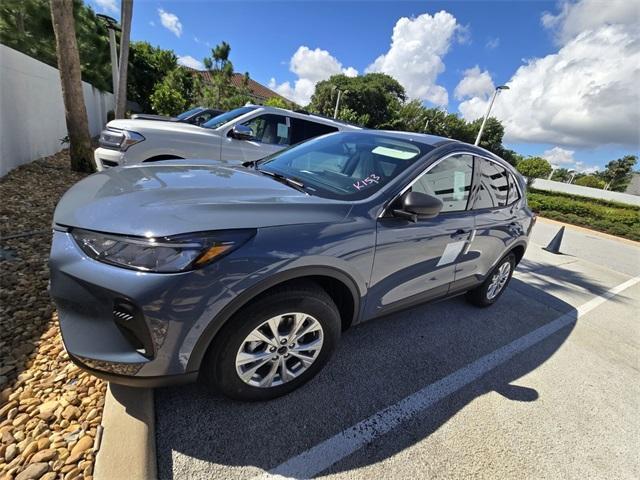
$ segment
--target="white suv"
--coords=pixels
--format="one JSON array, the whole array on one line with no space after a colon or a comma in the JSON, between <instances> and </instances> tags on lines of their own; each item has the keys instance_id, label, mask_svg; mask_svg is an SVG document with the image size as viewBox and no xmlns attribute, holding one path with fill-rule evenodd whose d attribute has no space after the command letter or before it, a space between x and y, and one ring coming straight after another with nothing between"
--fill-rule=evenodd
<instances>
[{"instance_id":1,"label":"white suv","mask_svg":"<svg viewBox=\"0 0 640 480\"><path fill-rule=\"evenodd\" d=\"M95 158L98 169L154 161L187 158L198 158L218 160L231 163L239 163L259 159L296 143L331 132L360 130L360 127L320 116L271 107L248 105L222 114L199 126L190 124L138 119L122 119L110 121L100 135L100 147L95 152Z\"/></svg>"}]
</instances>

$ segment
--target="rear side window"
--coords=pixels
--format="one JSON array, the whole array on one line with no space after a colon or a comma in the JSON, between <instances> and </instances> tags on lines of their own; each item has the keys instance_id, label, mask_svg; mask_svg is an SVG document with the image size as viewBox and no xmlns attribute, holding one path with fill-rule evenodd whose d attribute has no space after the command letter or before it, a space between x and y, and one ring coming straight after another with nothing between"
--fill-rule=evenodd
<instances>
[{"instance_id":1,"label":"rear side window","mask_svg":"<svg viewBox=\"0 0 640 480\"><path fill-rule=\"evenodd\" d=\"M291 118L292 131L291 136L291 144L295 144L311 138L338 131L338 128L320 123L304 120L297 118Z\"/></svg>"},{"instance_id":2,"label":"rear side window","mask_svg":"<svg viewBox=\"0 0 640 480\"><path fill-rule=\"evenodd\" d=\"M449 157L441 161L428 171L422 175L412 186L412 191L423 193L439 198L443 203L442 212L464 211L467 206L473 174L473 156L463 154Z\"/></svg>"},{"instance_id":3,"label":"rear side window","mask_svg":"<svg viewBox=\"0 0 640 480\"><path fill-rule=\"evenodd\" d=\"M516 181L513 175L509 174L508 178L509 182L509 186L508 203L510 205L520 199L520 196Z\"/></svg>"},{"instance_id":4,"label":"rear side window","mask_svg":"<svg viewBox=\"0 0 640 480\"><path fill-rule=\"evenodd\" d=\"M507 205L509 192L509 175L506 169L496 163L485 160L480 158L476 158L477 165L479 166L479 173L478 177L479 181L476 200L473 206L473 210L489 208L499 208Z\"/></svg>"}]
</instances>

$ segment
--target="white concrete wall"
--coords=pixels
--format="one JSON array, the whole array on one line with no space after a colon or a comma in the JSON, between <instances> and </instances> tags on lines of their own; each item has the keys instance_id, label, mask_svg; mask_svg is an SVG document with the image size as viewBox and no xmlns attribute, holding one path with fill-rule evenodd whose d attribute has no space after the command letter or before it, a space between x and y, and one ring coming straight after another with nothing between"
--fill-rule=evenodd
<instances>
[{"instance_id":1,"label":"white concrete wall","mask_svg":"<svg viewBox=\"0 0 640 480\"><path fill-rule=\"evenodd\" d=\"M623 203L631 205L640 206L640 196L632 195L625 193L609 191L595 188L576 185L543 179L535 179L531 187L541 190L564 193L582 196Z\"/></svg>"},{"instance_id":2,"label":"white concrete wall","mask_svg":"<svg viewBox=\"0 0 640 480\"><path fill-rule=\"evenodd\" d=\"M59 142L67 133L59 72L54 68L4 45L0 45L0 177L13 168L41 157L58 153L64 146ZM92 136L98 135L106 122L108 111L114 109L115 102L113 94L100 91L83 81L83 91L88 117L90 131Z\"/></svg>"}]
</instances>

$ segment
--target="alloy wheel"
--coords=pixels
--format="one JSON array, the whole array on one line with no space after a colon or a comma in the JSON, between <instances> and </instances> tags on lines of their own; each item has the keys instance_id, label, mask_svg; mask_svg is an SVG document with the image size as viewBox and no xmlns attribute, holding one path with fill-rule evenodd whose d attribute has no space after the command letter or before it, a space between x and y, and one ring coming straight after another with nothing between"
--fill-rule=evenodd
<instances>
[{"instance_id":1,"label":"alloy wheel","mask_svg":"<svg viewBox=\"0 0 640 480\"><path fill-rule=\"evenodd\" d=\"M235 358L236 371L240 379L247 384L256 387L265 388L274 387L289 382L298 377L314 363L322 349L324 334L321 324L313 316L300 312L292 312L272 317L255 328L242 342Z\"/></svg>"},{"instance_id":2,"label":"alloy wheel","mask_svg":"<svg viewBox=\"0 0 640 480\"><path fill-rule=\"evenodd\" d=\"M487 292L487 299L490 300L494 299L500 292L504 287L508 281L511 270L511 264L508 260L500 266L498 270L493 276L491 282L488 287Z\"/></svg>"}]
</instances>

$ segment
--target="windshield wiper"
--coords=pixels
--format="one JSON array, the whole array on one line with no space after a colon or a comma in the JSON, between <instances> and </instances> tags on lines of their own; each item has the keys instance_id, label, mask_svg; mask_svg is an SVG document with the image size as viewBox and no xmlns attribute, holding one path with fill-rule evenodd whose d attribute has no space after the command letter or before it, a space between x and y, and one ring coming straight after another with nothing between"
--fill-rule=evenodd
<instances>
[{"instance_id":1,"label":"windshield wiper","mask_svg":"<svg viewBox=\"0 0 640 480\"><path fill-rule=\"evenodd\" d=\"M302 182L287 177L281 174L276 173L271 171L261 170L256 168L257 171L261 173L269 176L280 182L285 184L295 189L304 193L307 193Z\"/></svg>"}]
</instances>

